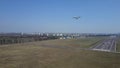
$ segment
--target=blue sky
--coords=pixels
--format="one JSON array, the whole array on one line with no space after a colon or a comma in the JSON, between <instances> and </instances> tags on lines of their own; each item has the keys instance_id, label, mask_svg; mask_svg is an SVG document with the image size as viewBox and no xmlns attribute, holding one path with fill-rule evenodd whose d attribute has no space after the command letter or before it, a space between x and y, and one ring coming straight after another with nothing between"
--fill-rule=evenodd
<instances>
[{"instance_id":1,"label":"blue sky","mask_svg":"<svg viewBox=\"0 0 120 68\"><path fill-rule=\"evenodd\" d=\"M74 32L81 33L116 33L120 32L120 0L0 0L0 32L24 32L28 33L35 32L61 32L70 33ZM76 20L72 18L74 16L80 16L82 17L78 20Z\"/></svg>"}]
</instances>

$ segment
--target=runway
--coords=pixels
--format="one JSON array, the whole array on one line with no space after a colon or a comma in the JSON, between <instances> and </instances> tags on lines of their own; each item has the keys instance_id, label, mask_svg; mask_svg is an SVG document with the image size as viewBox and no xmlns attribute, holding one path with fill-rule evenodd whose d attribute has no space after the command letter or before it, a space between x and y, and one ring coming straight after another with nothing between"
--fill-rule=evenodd
<instances>
[{"instance_id":1,"label":"runway","mask_svg":"<svg viewBox=\"0 0 120 68\"><path fill-rule=\"evenodd\" d=\"M115 38L108 38L110 39L105 39L104 41L97 45L91 48L91 50L103 51L110 52L116 52L116 42Z\"/></svg>"}]
</instances>

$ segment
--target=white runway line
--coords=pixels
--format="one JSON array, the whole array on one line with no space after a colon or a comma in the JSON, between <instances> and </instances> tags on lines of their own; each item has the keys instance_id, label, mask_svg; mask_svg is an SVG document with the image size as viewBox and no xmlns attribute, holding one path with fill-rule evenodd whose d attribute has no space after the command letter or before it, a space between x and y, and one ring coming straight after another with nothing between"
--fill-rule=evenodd
<instances>
[{"instance_id":1,"label":"white runway line","mask_svg":"<svg viewBox=\"0 0 120 68\"><path fill-rule=\"evenodd\" d=\"M116 44L116 40L115 42L115 53L117 49Z\"/></svg>"},{"instance_id":2,"label":"white runway line","mask_svg":"<svg viewBox=\"0 0 120 68\"><path fill-rule=\"evenodd\" d=\"M91 50L103 51L110 52L110 50L100 49L93 49Z\"/></svg>"}]
</instances>

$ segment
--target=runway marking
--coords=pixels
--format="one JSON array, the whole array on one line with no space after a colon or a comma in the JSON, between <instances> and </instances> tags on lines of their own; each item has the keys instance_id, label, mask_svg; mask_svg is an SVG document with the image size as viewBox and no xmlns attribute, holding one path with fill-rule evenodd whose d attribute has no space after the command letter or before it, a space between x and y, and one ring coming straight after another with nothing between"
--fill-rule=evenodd
<instances>
[{"instance_id":1,"label":"runway marking","mask_svg":"<svg viewBox=\"0 0 120 68\"><path fill-rule=\"evenodd\" d=\"M117 48L116 45L116 40L115 42L115 53Z\"/></svg>"},{"instance_id":2,"label":"runway marking","mask_svg":"<svg viewBox=\"0 0 120 68\"><path fill-rule=\"evenodd\" d=\"M105 40L104 41L97 45L89 49L94 50L101 51L112 52L116 52L116 43L115 39L111 38Z\"/></svg>"}]
</instances>

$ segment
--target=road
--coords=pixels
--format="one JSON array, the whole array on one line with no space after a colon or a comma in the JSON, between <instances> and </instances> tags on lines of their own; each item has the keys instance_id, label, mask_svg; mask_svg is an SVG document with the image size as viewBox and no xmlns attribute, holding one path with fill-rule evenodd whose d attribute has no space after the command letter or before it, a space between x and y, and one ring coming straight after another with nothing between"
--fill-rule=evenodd
<instances>
[{"instance_id":1,"label":"road","mask_svg":"<svg viewBox=\"0 0 120 68\"><path fill-rule=\"evenodd\" d=\"M92 47L91 50L106 51L109 52L116 52L116 42L115 38L108 38L110 39L105 39L104 41L97 45Z\"/></svg>"}]
</instances>

